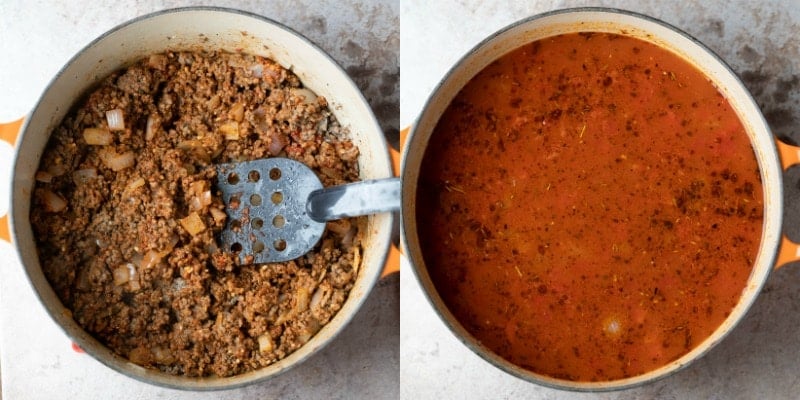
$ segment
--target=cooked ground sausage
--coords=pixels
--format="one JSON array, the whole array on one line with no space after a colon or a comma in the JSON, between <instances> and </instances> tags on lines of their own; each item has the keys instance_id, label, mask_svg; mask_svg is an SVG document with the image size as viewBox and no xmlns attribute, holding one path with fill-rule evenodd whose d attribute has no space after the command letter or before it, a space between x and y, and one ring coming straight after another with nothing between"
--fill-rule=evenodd
<instances>
[{"instance_id":1,"label":"cooked ground sausage","mask_svg":"<svg viewBox=\"0 0 800 400\"><path fill-rule=\"evenodd\" d=\"M357 274L360 257L359 220L345 221L327 231L316 249L294 261L279 264L239 265L236 256L218 250L215 239L225 224L224 206L214 189L216 164L275 156L291 157L313 168L325 186L358 180L358 151L328 108L326 99L304 88L296 75L271 60L250 55L215 52L170 52L151 56L108 77L72 110L53 132L41 160L30 215L44 272L65 306L70 309L76 322L114 351L138 364L185 376L231 376L271 364L304 345L342 306ZM110 120L109 113L123 116L123 127Z\"/></svg>"}]
</instances>

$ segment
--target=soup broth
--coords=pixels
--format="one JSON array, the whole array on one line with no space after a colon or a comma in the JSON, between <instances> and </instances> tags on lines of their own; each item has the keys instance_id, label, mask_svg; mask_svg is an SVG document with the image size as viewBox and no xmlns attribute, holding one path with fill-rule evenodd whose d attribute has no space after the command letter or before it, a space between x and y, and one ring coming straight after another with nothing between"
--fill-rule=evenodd
<instances>
[{"instance_id":1,"label":"soup broth","mask_svg":"<svg viewBox=\"0 0 800 400\"><path fill-rule=\"evenodd\" d=\"M475 76L452 101L436 127L423 160L417 197L417 218L424 261L439 295L458 321L481 343L510 362L537 373L573 381L607 381L640 375L665 365L692 350L717 329L740 299L753 266L760 242L763 214L763 195L758 164L744 128L732 107L706 76L679 56L646 41L609 33L577 33L551 37L525 45L501 57Z\"/></svg>"}]
</instances>

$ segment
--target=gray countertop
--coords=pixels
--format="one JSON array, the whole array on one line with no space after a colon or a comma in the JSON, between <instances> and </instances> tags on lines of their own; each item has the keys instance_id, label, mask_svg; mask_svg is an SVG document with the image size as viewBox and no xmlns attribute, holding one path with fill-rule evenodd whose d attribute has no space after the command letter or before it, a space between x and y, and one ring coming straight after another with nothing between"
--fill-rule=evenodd
<instances>
[{"instance_id":1,"label":"gray countertop","mask_svg":"<svg viewBox=\"0 0 800 400\"><path fill-rule=\"evenodd\" d=\"M400 9L401 27L401 122L403 126L412 123L428 95L444 74L462 55L488 35L521 18L553 9L583 6L606 6L637 11L663 20L687 32L704 43L729 63L755 97L775 134L790 141L800 142L800 4L796 0L750 1L705 0L673 1L651 0L587 1L566 0L512 1L463 0L459 1L402 0ZM724 341L691 366L669 377L636 389L607 393L576 393L554 390L526 382L501 372L472 353L454 337L438 318L424 297L414 276L407 267L401 276L401 397L409 399L624 399L647 398L674 399L800 399L800 269L791 265L772 274L758 299L745 318ZM785 172L786 206L785 231L796 240L800 240L800 167Z\"/></svg>"},{"instance_id":2,"label":"gray countertop","mask_svg":"<svg viewBox=\"0 0 800 400\"><path fill-rule=\"evenodd\" d=\"M269 381L239 389L221 392L193 393L160 388L139 382L108 369L87 355L73 352L68 339L47 315L35 297L18 264L12 246L0 240L0 378L3 399L142 399L165 398L288 399L339 398L397 399L399 394L399 279L396 274L380 281L349 325L325 348L297 367ZM210 3L202 1L143 0L139 1L86 0L66 1L39 0L35 1L3 0L0 4L0 114L0 123L14 120L28 113L46 85L67 60L96 37L120 23L157 10ZM365 94L384 130L392 137L398 133L399 77L399 3L391 0L346 0L334 2L297 1L217 1L213 5L240 9L266 16L300 32L322 48L344 67ZM8 179L13 149L0 140L0 217L7 213L8 206Z\"/></svg>"}]
</instances>

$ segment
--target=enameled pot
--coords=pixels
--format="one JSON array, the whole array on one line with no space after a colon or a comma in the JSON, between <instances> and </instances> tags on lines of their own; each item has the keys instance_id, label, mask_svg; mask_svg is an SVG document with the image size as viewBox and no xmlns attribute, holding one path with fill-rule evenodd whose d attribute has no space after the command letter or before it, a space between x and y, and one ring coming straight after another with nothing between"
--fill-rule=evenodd
<instances>
[{"instance_id":1,"label":"enameled pot","mask_svg":"<svg viewBox=\"0 0 800 400\"><path fill-rule=\"evenodd\" d=\"M309 342L287 357L262 369L230 377L191 378L171 375L136 365L112 352L76 324L47 281L40 266L29 218L30 205L35 173L50 133L83 94L113 71L151 54L172 50L210 50L239 51L267 57L292 70L309 89L327 98L330 108L342 125L349 129L353 141L360 149L359 167L362 179L378 179L392 176L392 166L386 141L367 101L343 69L321 49L299 34L276 22L261 16L234 10L209 7L194 7L163 11L140 17L114 28L85 47L67 63L48 85L35 107L25 119L17 139L11 191L10 233L31 284L48 313L73 341L89 354L111 368L141 381L181 389L204 390L233 388L260 381L280 373L303 361L331 341L355 315L381 274L390 247L393 218L391 214L370 215L365 227L363 260L355 284L341 310Z\"/></svg>"},{"instance_id":2,"label":"enameled pot","mask_svg":"<svg viewBox=\"0 0 800 400\"><path fill-rule=\"evenodd\" d=\"M798 258L798 246L781 235L781 226L783 217L782 170L798 161L798 149L776 142L756 102L729 66L701 43L680 30L653 18L625 11L605 8L580 8L555 11L527 18L502 29L484 40L465 55L451 68L431 94L411 130L404 149L402 172L403 189L402 242L413 269L424 292L435 311L455 336L474 352L495 366L515 376L541 385L576 391L601 391L623 389L647 383L672 374L700 357L721 341L741 320L754 301L775 265L782 265ZM676 53L701 70L728 99L742 121L751 141L759 166L764 189L764 219L760 246L751 275L739 302L713 334L687 354L655 370L631 378L602 382L578 382L554 378L532 372L515 365L496 355L467 332L451 313L438 294L431 280L421 252L418 232L423 228L416 220L416 198L421 163L429 140L440 117L455 96L466 83L486 66L503 55L527 43L555 35L583 31L607 32L631 36L650 42Z\"/></svg>"}]
</instances>

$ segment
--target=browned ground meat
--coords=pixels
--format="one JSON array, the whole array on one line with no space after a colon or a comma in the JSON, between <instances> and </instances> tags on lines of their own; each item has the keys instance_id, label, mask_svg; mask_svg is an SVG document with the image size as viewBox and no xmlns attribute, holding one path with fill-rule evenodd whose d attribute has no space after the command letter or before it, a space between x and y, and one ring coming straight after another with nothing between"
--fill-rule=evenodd
<instances>
[{"instance_id":1,"label":"browned ground meat","mask_svg":"<svg viewBox=\"0 0 800 400\"><path fill-rule=\"evenodd\" d=\"M186 376L229 376L260 368L287 356L310 339L341 308L355 279L360 258L359 219L331 222L320 244L311 252L296 260L279 264L237 265L236 256L219 251L214 241L226 223L223 205L215 190L215 164L283 155L303 162L315 170L325 186L358 180L357 150L328 109L326 100L303 88L297 76L268 59L241 54L183 52L154 55L108 77L69 114L51 136L40 165L30 216L38 243L39 255L45 274L76 321L114 351L135 363ZM122 109L125 129L109 130L106 111Z\"/></svg>"}]
</instances>

